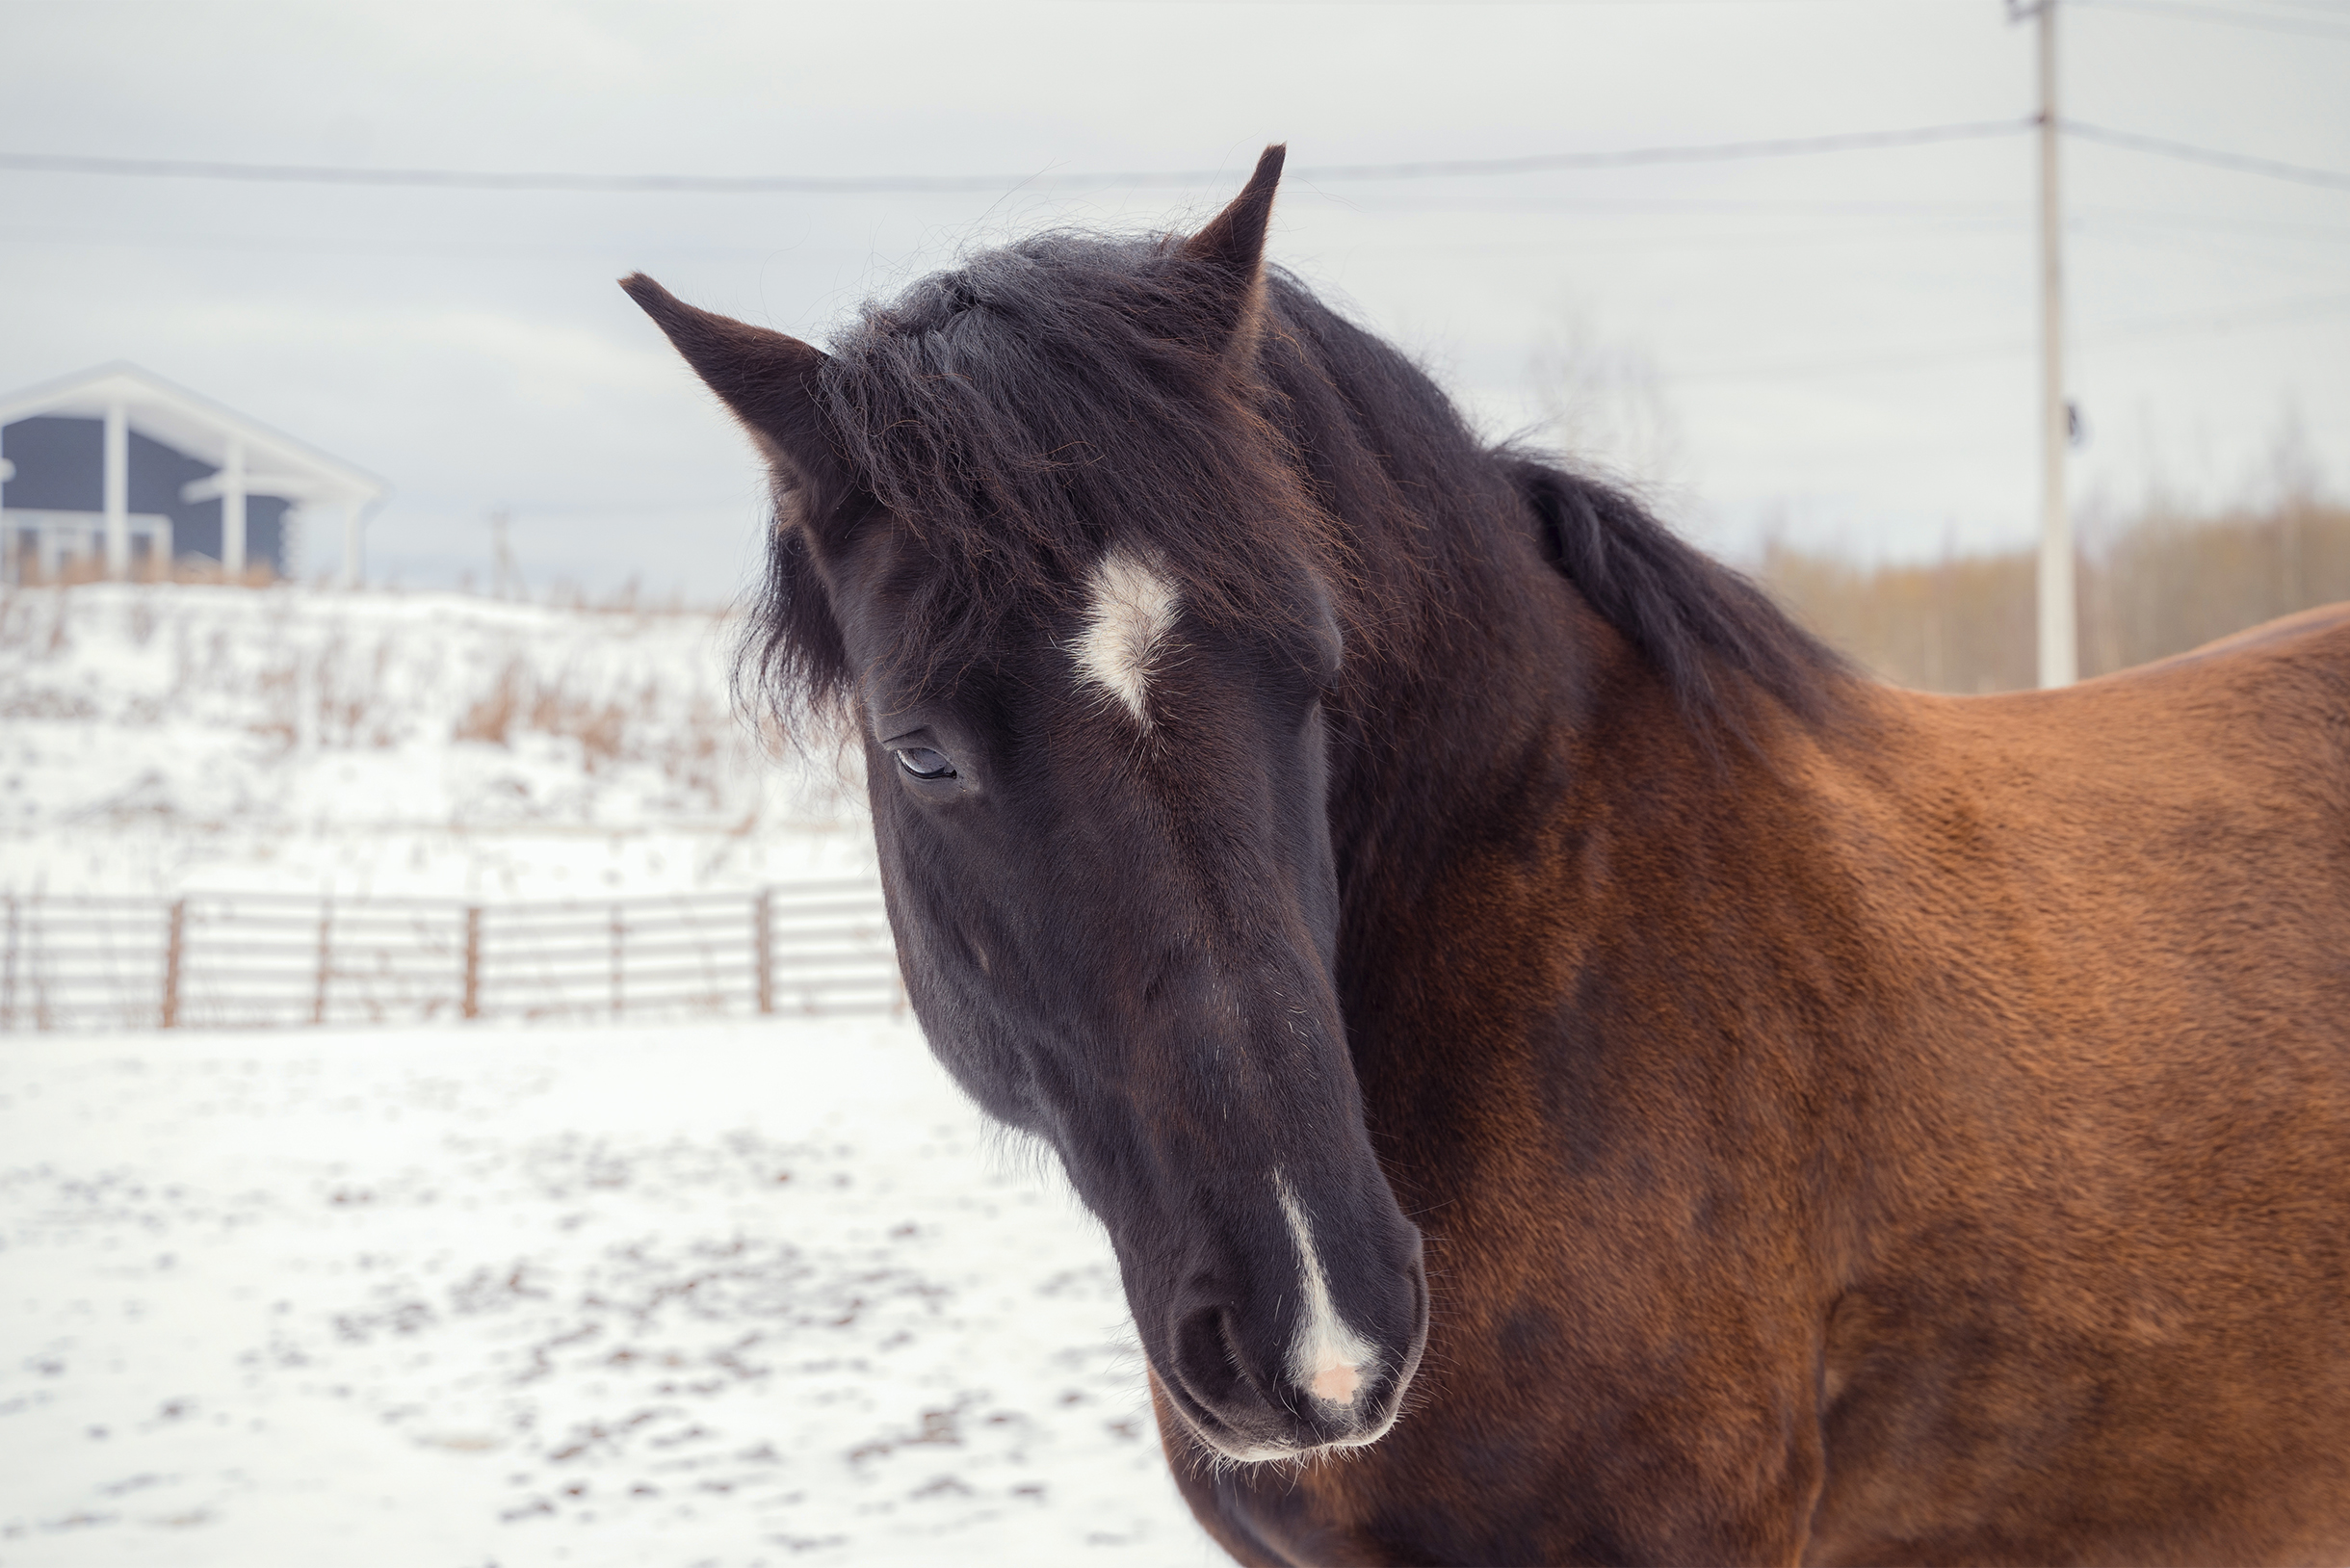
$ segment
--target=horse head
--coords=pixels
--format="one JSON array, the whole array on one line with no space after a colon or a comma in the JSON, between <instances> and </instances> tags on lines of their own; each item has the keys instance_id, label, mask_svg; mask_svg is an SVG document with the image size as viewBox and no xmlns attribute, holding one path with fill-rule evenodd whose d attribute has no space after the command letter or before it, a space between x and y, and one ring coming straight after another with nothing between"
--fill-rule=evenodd
<instances>
[{"instance_id":1,"label":"horse head","mask_svg":"<svg viewBox=\"0 0 2350 1568\"><path fill-rule=\"evenodd\" d=\"M860 738L886 894L908 993L935 1054L989 1114L1048 1143L1111 1240L1143 1347L1166 1400L1217 1453L1253 1462L1373 1442L1394 1424L1427 1333L1420 1235L1399 1210L1374 1154L1333 980L1342 905L1328 811L1335 756L1327 711L1349 661L1349 583L1306 475L1281 439L1252 371L1263 320L1262 252L1282 154L1273 147L1232 205L1189 238L1124 242L1054 237L984 255L864 316L832 352L685 305L641 275L623 284L754 438L774 470L779 512L756 652L765 669Z\"/></svg>"}]
</instances>

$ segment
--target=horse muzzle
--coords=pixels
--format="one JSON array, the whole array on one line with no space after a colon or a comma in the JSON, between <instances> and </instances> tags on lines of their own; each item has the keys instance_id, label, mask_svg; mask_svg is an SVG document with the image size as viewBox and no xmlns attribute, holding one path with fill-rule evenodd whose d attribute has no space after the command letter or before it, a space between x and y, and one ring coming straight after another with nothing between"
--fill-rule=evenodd
<instances>
[{"instance_id":1,"label":"horse muzzle","mask_svg":"<svg viewBox=\"0 0 2350 1568\"><path fill-rule=\"evenodd\" d=\"M1428 1292L1416 1245L1407 1266L1374 1294L1350 1281L1346 1307L1336 1309L1328 1289L1287 1293L1291 1304L1303 1306L1268 1327L1215 1292L1202 1292L1174 1308L1164 1347L1151 1358L1164 1400L1202 1443L1227 1458L1246 1462L1303 1459L1319 1450L1371 1445L1393 1427L1425 1346Z\"/></svg>"}]
</instances>

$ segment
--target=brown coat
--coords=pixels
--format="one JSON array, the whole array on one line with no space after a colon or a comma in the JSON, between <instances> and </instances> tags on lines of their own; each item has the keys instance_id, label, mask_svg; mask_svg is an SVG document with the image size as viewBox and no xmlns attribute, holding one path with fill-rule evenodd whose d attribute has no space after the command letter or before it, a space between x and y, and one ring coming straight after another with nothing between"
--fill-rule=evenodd
<instances>
[{"instance_id":1,"label":"brown coat","mask_svg":"<svg viewBox=\"0 0 2350 1568\"><path fill-rule=\"evenodd\" d=\"M1374 1450L1276 1476L1201 1467L1170 1424L1174 1467L1209 1526L1243 1562L1545 1561L2341 1563L2350 1543L2350 606L2308 614L2173 661L2059 692L1970 699L1860 688L1848 716L1817 731L1782 725L1751 755L1707 765L1630 662L1567 763L1583 783L1556 818L1449 865L1417 927L1458 937L1391 986L1361 1032L1459 1041L1408 1066L1358 1042L1369 1116L1397 1196L1428 1233L1433 1312L1416 1408ZM1451 1540L1428 1539L1428 1499L1460 1504Z\"/></svg>"}]
</instances>

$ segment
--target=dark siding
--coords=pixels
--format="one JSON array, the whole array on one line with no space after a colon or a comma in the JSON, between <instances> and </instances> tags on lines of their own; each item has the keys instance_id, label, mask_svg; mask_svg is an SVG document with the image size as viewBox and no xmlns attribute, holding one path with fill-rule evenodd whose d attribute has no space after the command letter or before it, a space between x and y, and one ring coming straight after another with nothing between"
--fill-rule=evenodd
<instances>
[{"instance_id":1,"label":"dark siding","mask_svg":"<svg viewBox=\"0 0 2350 1568\"><path fill-rule=\"evenodd\" d=\"M0 430L0 453L15 465L16 474L0 488L0 501L14 509L95 511L103 509L103 423L97 420L43 416L23 420Z\"/></svg>"},{"instance_id":2,"label":"dark siding","mask_svg":"<svg viewBox=\"0 0 2350 1568\"><path fill-rule=\"evenodd\" d=\"M249 564L266 562L282 575L286 568L283 549L285 533L284 518L292 504L277 497L250 494L247 500L247 556ZM222 558L222 502L215 500L182 505L173 515L175 557L200 556L217 562Z\"/></svg>"},{"instance_id":3,"label":"dark siding","mask_svg":"<svg viewBox=\"0 0 2350 1568\"><path fill-rule=\"evenodd\" d=\"M36 416L0 429L0 454L15 464L16 476L0 486L0 503L12 509L97 512L103 510L103 420L65 416ZM165 515L172 519L174 557L200 556L218 562L222 551L222 506L218 500L191 503L178 499L183 484L217 473L217 467L131 430L128 444L128 507L131 511ZM291 505L283 499L255 494L247 501L248 561L284 572L285 515Z\"/></svg>"},{"instance_id":4,"label":"dark siding","mask_svg":"<svg viewBox=\"0 0 2350 1568\"><path fill-rule=\"evenodd\" d=\"M266 562L279 575L285 575L288 567L285 552L285 517L291 507L289 502L275 497L249 495L247 501L247 534L248 562Z\"/></svg>"},{"instance_id":5,"label":"dark siding","mask_svg":"<svg viewBox=\"0 0 2350 1568\"><path fill-rule=\"evenodd\" d=\"M175 558L201 557L216 563L221 560L223 547L222 503L216 500L182 505L173 514L173 549ZM261 559L253 549L253 537L250 522L252 504L248 497L248 561Z\"/></svg>"}]
</instances>

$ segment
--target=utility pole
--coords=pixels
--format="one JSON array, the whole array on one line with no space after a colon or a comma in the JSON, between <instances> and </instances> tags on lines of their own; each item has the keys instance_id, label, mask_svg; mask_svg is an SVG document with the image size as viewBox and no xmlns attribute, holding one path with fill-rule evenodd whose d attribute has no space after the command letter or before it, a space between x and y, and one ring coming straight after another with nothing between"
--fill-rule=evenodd
<instances>
[{"instance_id":1,"label":"utility pole","mask_svg":"<svg viewBox=\"0 0 2350 1568\"><path fill-rule=\"evenodd\" d=\"M2070 685L2077 678L2077 639L2073 532L2067 505L2066 456L2073 437L2073 415L2064 386L2058 90L2056 40L2056 0L2039 0L2029 6L2007 0L2011 21L2030 17L2036 22L2039 90L2039 241L2042 366L2042 527L2037 577L2038 672L2041 689Z\"/></svg>"}]
</instances>

